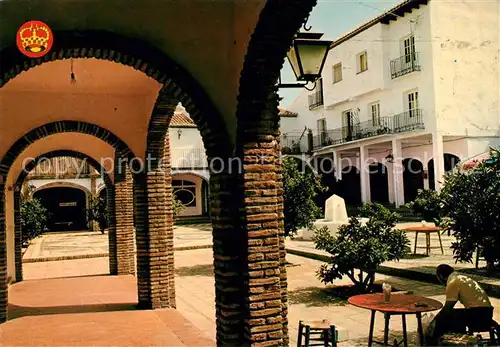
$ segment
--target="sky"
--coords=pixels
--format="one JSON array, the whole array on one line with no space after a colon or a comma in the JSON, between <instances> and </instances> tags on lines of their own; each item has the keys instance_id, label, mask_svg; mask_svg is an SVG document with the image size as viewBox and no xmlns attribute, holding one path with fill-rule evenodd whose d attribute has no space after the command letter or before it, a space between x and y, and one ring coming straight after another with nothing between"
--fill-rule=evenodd
<instances>
[{"instance_id":1,"label":"sky","mask_svg":"<svg viewBox=\"0 0 500 347\"><path fill-rule=\"evenodd\" d=\"M318 3L312 11L309 19L307 25L312 27L311 32L320 32L324 33L322 39L333 40L359 26L369 20L377 16L399 3L402 0L367 0L363 1L347 0L318 0ZM286 108L293 102L293 100L305 89L301 88L284 88L279 90L279 94L283 99L280 104ZM295 76L286 58L281 74L282 83L296 83Z\"/></svg>"}]
</instances>

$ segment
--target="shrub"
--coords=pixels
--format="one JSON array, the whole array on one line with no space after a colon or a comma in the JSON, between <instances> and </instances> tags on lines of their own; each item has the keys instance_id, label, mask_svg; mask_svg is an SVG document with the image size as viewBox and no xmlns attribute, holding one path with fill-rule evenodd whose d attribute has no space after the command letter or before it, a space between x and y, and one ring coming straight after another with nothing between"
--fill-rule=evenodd
<instances>
[{"instance_id":1,"label":"shrub","mask_svg":"<svg viewBox=\"0 0 500 347\"><path fill-rule=\"evenodd\" d=\"M375 202L371 202L362 205L358 210L358 216L367 218L372 219L375 221L382 221L387 224L395 225L399 220L401 218L399 214L392 212L387 208L381 204Z\"/></svg>"},{"instance_id":2,"label":"shrub","mask_svg":"<svg viewBox=\"0 0 500 347\"><path fill-rule=\"evenodd\" d=\"M443 224L444 228L453 233L457 240L451 244L456 261L471 261L477 247L481 248L489 268L493 267L495 263L500 261L500 156L499 150L491 150L491 160L480 164L476 167L466 171L457 170L445 176L443 187L440 195L443 202L443 211L448 217Z\"/></svg>"},{"instance_id":3,"label":"shrub","mask_svg":"<svg viewBox=\"0 0 500 347\"><path fill-rule=\"evenodd\" d=\"M315 232L315 249L327 251L332 256L327 263L322 265L316 274L326 284L346 276L351 280L360 292L367 292L371 291L375 278L375 272L378 266L384 262L399 259L404 256L410 242L403 231L394 229L396 216L385 208L381 208L376 203L364 208L371 215L364 215L370 219L364 226L354 217L350 219L349 224L340 227L336 237L332 236L326 227Z\"/></svg>"},{"instance_id":4,"label":"shrub","mask_svg":"<svg viewBox=\"0 0 500 347\"><path fill-rule=\"evenodd\" d=\"M312 171L304 168L300 171L296 159L292 158L283 158L284 200L284 213L285 235L292 235L296 233L299 228L308 228L312 227L313 222L321 216L321 209L315 202L316 195L325 189L321 182L321 178Z\"/></svg>"},{"instance_id":5,"label":"shrub","mask_svg":"<svg viewBox=\"0 0 500 347\"><path fill-rule=\"evenodd\" d=\"M425 221L429 222L433 222L437 225L439 225L441 221L442 213L442 201L439 193L433 190L425 190L419 189L417 196L414 201L411 202L405 205L412 210L414 214L421 216Z\"/></svg>"},{"instance_id":6,"label":"shrub","mask_svg":"<svg viewBox=\"0 0 500 347\"><path fill-rule=\"evenodd\" d=\"M28 191L22 195L20 207L20 213L22 236L22 243L25 244L40 235L45 231L46 231L48 219L48 214L46 208L42 204L39 199L33 197L33 187L29 187Z\"/></svg>"},{"instance_id":7,"label":"shrub","mask_svg":"<svg viewBox=\"0 0 500 347\"><path fill-rule=\"evenodd\" d=\"M175 220L181 212L186 208L175 196L174 194L173 201L173 216Z\"/></svg>"},{"instance_id":8,"label":"shrub","mask_svg":"<svg viewBox=\"0 0 500 347\"><path fill-rule=\"evenodd\" d=\"M90 207L88 210L88 218L89 222L94 221L98 222L101 233L105 234L104 231L108 226L107 204L106 199L101 197L97 197L92 199L90 203Z\"/></svg>"}]
</instances>

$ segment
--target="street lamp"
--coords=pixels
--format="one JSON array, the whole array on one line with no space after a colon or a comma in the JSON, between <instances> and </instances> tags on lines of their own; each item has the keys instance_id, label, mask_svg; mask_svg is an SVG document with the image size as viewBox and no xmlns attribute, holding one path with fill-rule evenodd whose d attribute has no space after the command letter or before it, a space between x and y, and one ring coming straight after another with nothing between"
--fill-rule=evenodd
<instances>
[{"instance_id":1,"label":"street lamp","mask_svg":"<svg viewBox=\"0 0 500 347\"><path fill-rule=\"evenodd\" d=\"M298 81L303 81L307 83L285 84L281 84L281 77L280 79L279 88L287 88L304 87L309 90L315 89L314 88L310 89L305 87L309 82L313 82L315 87L317 79L321 77L322 70L332 41L324 40L320 40L323 35L322 33L299 32L294 39L293 44L287 55L288 60Z\"/></svg>"}]
</instances>

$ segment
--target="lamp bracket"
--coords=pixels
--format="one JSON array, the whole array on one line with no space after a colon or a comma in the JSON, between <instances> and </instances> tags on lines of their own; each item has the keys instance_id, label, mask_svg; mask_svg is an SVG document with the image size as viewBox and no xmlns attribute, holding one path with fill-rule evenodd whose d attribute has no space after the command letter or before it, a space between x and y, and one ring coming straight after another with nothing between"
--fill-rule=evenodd
<instances>
[{"instance_id":1,"label":"lamp bracket","mask_svg":"<svg viewBox=\"0 0 500 347\"><path fill-rule=\"evenodd\" d=\"M310 31L312 28L311 24L308 28L307 26L307 23L309 19L310 16L308 15L303 25L303 29L306 31Z\"/></svg>"}]
</instances>

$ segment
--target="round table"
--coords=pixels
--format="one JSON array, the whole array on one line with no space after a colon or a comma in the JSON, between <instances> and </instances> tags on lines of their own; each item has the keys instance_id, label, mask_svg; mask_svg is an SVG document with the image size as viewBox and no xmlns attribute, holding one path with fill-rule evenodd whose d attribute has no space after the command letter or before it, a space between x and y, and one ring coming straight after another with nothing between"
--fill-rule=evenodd
<instances>
[{"instance_id":1,"label":"round table","mask_svg":"<svg viewBox=\"0 0 500 347\"><path fill-rule=\"evenodd\" d=\"M441 228L434 226L415 226L413 227L404 228L406 232L415 232L414 254L416 254L417 248L424 248L424 247L417 247L418 237L419 233L425 234L426 240L426 246L425 246L427 256L429 255L431 248L440 248L443 255L444 251L441 238ZM430 240L430 234L437 233L439 240L439 247L431 247Z\"/></svg>"},{"instance_id":2,"label":"round table","mask_svg":"<svg viewBox=\"0 0 500 347\"><path fill-rule=\"evenodd\" d=\"M406 324L406 315L415 314L417 319L420 345L424 345L424 341L421 317L423 312L435 311L440 309L444 306L438 301L425 297L402 294L392 293L388 304L384 300L384 296L381 292L374 294L367 294L357 295L349 298L348 302L353 305L362 308L371 310L371 314L370 329L368 341L368 346L372 346L372 343L378 341L373 341L373 335L375 316L376 311L383 313L385 318L384 337L384 346L388 346L389 324L391 315L401 315L403 327L403 342L405 347L408 346ZM428 306L416 306L416 303L423 303Z\"/></svg>"}]
</instances>

